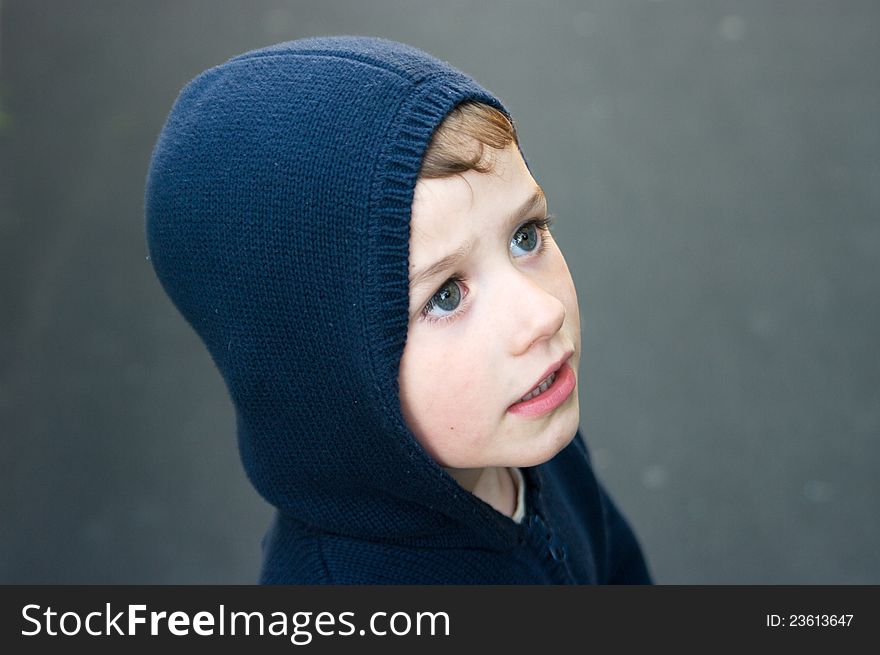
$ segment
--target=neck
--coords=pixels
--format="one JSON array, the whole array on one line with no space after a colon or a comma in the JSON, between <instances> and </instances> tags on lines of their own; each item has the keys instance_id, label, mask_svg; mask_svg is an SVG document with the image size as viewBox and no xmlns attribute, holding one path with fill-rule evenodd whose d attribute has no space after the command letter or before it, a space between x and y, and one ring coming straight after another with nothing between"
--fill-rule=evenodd
<instances>
[{"instance_id":1,"label":"neck","mask_svg":"<svg viewBox=\"0 0 880 655\"><path fill-rule=\"evenodd\" d=\"M474 469L462 469L444 468L448 473L464 488L506 516L512 516L516 507L516 488L511 471L506 467L487 467Z\"/></svg>"}]
</instances>

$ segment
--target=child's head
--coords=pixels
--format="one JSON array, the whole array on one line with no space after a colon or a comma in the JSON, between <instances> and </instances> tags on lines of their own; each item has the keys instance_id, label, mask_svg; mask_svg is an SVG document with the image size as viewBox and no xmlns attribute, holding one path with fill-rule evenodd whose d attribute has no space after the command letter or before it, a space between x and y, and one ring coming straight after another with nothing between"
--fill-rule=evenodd
<instances>
[{"instance_id":1,"label":"child's head","mask_svg":"<svg viewBox=\"0 0 880 655\"><path fill-rule=\"evenodd\" d=\"M413 199L410 244L410 280L408 336L400 368L401 402L406 420L418 440L440 464L450 469L537 465L555 456L575 435L579 418L576 378L581 345L578 306L574 286L564 258L548 229L547 201L520 154L513 124L499 111L483 104L465 103L452 111L435 132L425 154ZM549 377L553 384L529 402L519 402Z\"/></svg>"},{"instance_id":2,"label":"child's head","mask_svg":"<svg viewBox=\"0 0 880 655\"><path fill-rule=\"evenodd\" d=\"M150 259L165 290L204 342L225 381L236 412L239 446L244 467L257 490L289 517L333 532L375 536L431 534L451 521L495 522L498 517L440 469L536 464L550 458L574 436L578 415L575 375L580 349L577 302L565 261L542 224L546 210L543 197L522 158L503 103L469 76L415 47L370 37L315 37L245 53L199 75L182 90L155 145L147 182L145 212ZM553 387L529 402L516 402L556 370ZM451 254L457 260L442 271L433 266Z\"/></svg>"}]
</instances>

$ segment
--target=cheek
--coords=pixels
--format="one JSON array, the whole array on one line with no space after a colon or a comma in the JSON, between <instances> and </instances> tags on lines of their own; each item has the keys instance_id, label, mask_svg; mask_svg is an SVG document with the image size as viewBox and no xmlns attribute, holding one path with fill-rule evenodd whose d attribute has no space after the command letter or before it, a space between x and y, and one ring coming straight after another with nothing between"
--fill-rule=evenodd
<instances>
[{"instance_id":1,"label":"cheek","mask_svg":"<svg viewBox=\"0 0 880 655\"><path fill-rule=\"evenodd\" d=\"M417 326L408 338L401 364L400 382L402 410L408 425L417 439L430 454L443 465L459 462L468 450L477 447L488 422L487 408L492 406L489 397L493 386L487 374L490 367L480 356L486 357L486 349L481 347L467 347L468 339L454 334L457 326Z\"/></svg>"},{"instance_id":2,"label":"cheek","mask_svg":"<svg viewBox=\"0 0 880 655\"><path fill-rule=\"evenodd\" d=\"M566 322L577 331L578 341L580 334L580 328L579 305L573 280L565 259L555 242L551 245L554 251L550 270L551 279L549 285L553 288L553 293L562 303L566 311Z\"/></svg>"},{"instance_id":3,"label":"cheek","mask_svg":"<svg viewBox=\"0 0 880 655\"><path fill-rule=\"evenodd\" d=\"M566 319L571 325L576 337L578 350L580 350L580 322L579 305L576 290L571 276L566 266L565 272L566 272L567 283L564 290L563 303L566 310Z\"/></svg>"}]
</instances>

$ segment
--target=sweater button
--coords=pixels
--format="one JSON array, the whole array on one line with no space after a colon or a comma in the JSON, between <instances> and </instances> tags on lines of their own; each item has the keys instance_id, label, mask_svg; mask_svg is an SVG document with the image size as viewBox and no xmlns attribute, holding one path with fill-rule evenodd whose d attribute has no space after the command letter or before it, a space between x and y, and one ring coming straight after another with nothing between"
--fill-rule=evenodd
<instances>
[{"instance_id":1,"label":"sweater button","mask_svg":"<svg viewBox=\"0 0 880 655\"><path fill-rule=\"evenodd\" d=\"M549 545L549 550L551 555L554 560L560 562L565 561L567 555L565 546L554 537Z\"/></svg>"}]
</instances>

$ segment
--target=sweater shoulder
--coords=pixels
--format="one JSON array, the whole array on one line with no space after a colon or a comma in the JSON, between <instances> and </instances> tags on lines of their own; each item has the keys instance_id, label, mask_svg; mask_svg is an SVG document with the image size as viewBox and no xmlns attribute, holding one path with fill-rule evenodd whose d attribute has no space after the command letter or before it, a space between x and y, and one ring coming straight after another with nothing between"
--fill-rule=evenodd
<instances>
[{"instance_id":1,"label":"sweater shoulder","mask_svg":"<svg viewBox=\"0 0 880 655\"><path fill-rule=\"evenodd\" d=\"M331 577L322 553L320 535L278 514L263 539L263 562L260 578L260 584L310 585L315 584L331 584L335 582Z\"/></svg>"},{"instance_id":2,"label":"sweater shoulder","mask_svg":"<svg viewBox=\"0 0 880 655\"><path fill-rule=\"evenodd\" d=\"M458 585L481 584L538 584L546 582L544 572L525 549L515 548L504 551L494 551L476 548L419 547L370 541L334 536L325 536L322 540L322 551L329 574L336 584L398 584L435 585L454 584Z\"/></svg>"},{"instance_id":3,"label":"sweater shoulder","mask_svg":"<svg viewBox=\"0 0 880 655\"><path fill-rule=\"evenodd\" d=\"M499 552L476 548L416 546L375 541L314 531L297 522L278 516L264 539L264 560L260 580L261 584L418 585L458 584L541 584L550 581L539 564L524 547Z\"/></svg>"}]
</instances>

